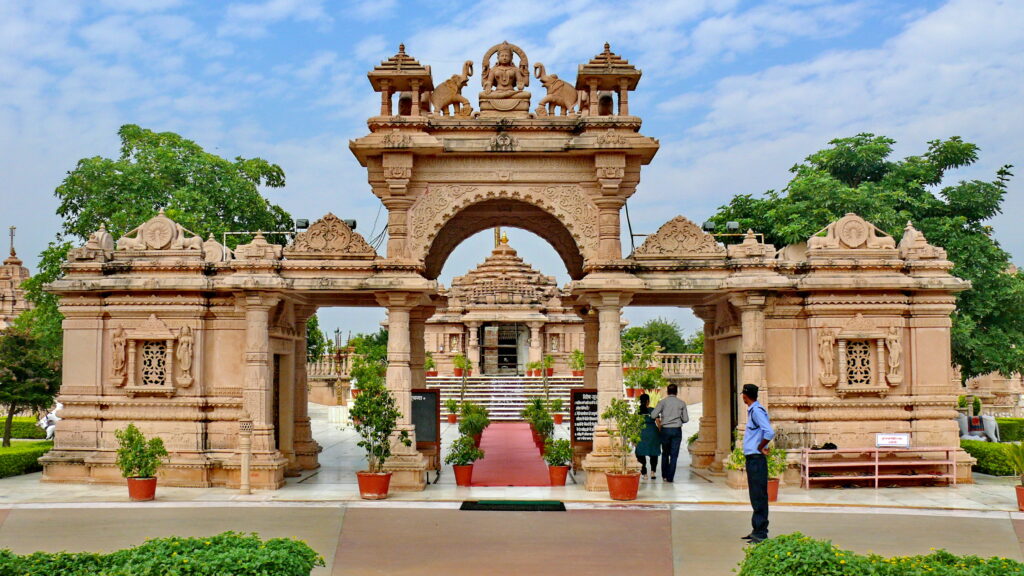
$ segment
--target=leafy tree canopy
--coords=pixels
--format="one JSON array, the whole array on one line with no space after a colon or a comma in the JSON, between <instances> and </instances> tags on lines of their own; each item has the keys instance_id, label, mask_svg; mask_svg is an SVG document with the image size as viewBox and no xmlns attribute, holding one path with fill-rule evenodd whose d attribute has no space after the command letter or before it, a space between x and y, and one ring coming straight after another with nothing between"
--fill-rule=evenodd
<instances>
[{"instance_id":1,"label":"leafy tree canopy","mask_svg":"<svg viewBox=\"0 0 1024 576\"><path fill-rule=\"evenodd\" d=\"M738 221L742 227L765 233L765 241L780 246L802 242L848 212L856 213L899 240L908 221L925 234L930 243L945 248L954 266L952 273L972 282L973 289L959 295L952 330L953 361L961 366L964 379L995 371L1010 374L1024 369L1024 334L1024 278L1011 267L1008 255L994 239L988 220L1000 213L1012 167L1002 166L991 181L968 180L942 186L948 171L972 165L978 160L978 147L957 137L929 142L925 153L900 160L890 159L894 140L883 136L860 134L831 141L828 148L814 153L792 168L793 178L781 192L770 190L762 197L737 195L713 217L714 222Z\"/></svg>"},{"instance_id":2,"label":"leafy tree canopy","mask_svg":"<svg viewBox=\"0 0 1024 576\"><path fill-rule=\"evenodd\" d=\"M661 318L656 318L648 321L641 326L627 328L622 334L622 343L624 348L628 348L631 343L641 340L657 343L663 353L703 353L703 333L699 332L687 339L676 322Z\"/></svg>"},{"instance_id":3,"label":"leafy tree canopy","mask_svg":"<svg viewBox=\"0 0 1024 576\"><path fill-rule=\"evenodd\" d=\"M388 331L384 328L380 328L377 332L365 334L361 333L354 336L349 340L349 345L354 349L354 353L363 357L368 361L386 364L387 358Z\"/></svg>"},{"instance_id":4,"label":"leafy tree canopy","mask_svg":"<svg viewBox=\"0 0 1024 576\"><path fill-rule=\"evenodd\" d=\"M6 419L4 424L2 446L10 447L11 428L14 416L19 412L27 409L40 410L50 407L60 386L60 373L59 364L36 337L26 319L19 317L18 321L0 335L0 404L6 412Z\"/></svg>"}]
</instances>

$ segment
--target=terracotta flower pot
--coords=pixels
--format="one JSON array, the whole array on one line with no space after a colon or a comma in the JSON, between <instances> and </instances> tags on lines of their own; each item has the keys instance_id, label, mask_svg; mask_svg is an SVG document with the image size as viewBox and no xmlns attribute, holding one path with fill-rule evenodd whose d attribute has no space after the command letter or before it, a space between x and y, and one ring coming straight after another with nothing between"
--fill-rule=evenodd
<instances>
[{"instance_id":1,"label":"terracotta flower pot","mask_svg":"<svg viewBox=\"0 0 1024 576\"><path fill-rule=\"evenodd\" d=\"M554 368L548 368L547 371L547 376L549 377L553 376L554 372Z\"/></svg>"},{"instance_id":2,"label":"terracotta flower pot","mask_svg":"<svg viewBox=\"0 0 1024 576\"><path fill-rule=\"evenodd\" d=\"M640 473L628 474L622 474L606 473L607 482L611 499L623 501L636 500L640 482Z\"/></svg>"},{"instance_id":3,"label":"terracotta flower pot","mask_svg":"<svg viewBox=\"0 0 1024 576\"><path fill-rule=\"evenodd\" d=\"M779 486L779 479L775 478L773 479L769 479L767 489L769 502L776 502L778 498ZM1020 497L1018 491L1018 500Z\"/></svg>"},{"instance_id":4,"label":"terracotta flower pot","mask_svg":"<svg viewBox=\"0 0 1024 576\"><path fill-rule=\"evenodd\" d=\"M430 370L432 371L426 371L425 374L428 377L434 377L438 376L438 371L434 370Z\"/></svg>"},{"instance_id":5,"label":"terracotta flower pot","mask_svg":"<svg viewBox=\"0 0 1024 576\"><path fill-rule=\"evenodd\" d=\"M467 487L471 486L473 469L473 464L467 465L453 465L454 472L457 486Z\"/></svg>"},{"instance_id":6,"label":"terracotta flower pot","mask_svg":"<svg viewBox=\"0 0 1024 576\"><path fill-rule=\"evenodd\" d=\"M449 424L453 424L457 423L457 414L448 414L447 416L447 420Z\"/></svg>"},{"instance_id":7,"label":"terracotta flower pot","mask_svg":"<svg viewBox=\"0 0 1024 576\"><path fill-rule=\"evenodd\" d=\"M360 392L360 390L358 389L351 389L351 396L354 398L358 396Z\"/></svg>"},{"instance_id":8,"label":"terracotta flower pot","mask_svg":"<svg viewBox=\"0 0 1024 576\"><path fill-rule=\"evenodd\" d=\"M357 473L357 480L361 497L368 500L378 500L387 498L390 484L391 473L373 473L361 471Z\"/></svg>"},{"instance_id":9,"label":"terracotta flower pot","mask_svg":"<svg viewBox=\"0 0 1024 576\"><path fill-rule=\"evenodd\" d=\"M563 422L563 414L555 414L553 415L554 423L557 425L561 425Z\"/></svg>"},{"instance_id":10,"label":"terracotta flower pot","mask_svg":"<svg viewBox=\"0 0 1024 576\"><path fill-rule=\"evenodd\" d=\"M636 395L637 390L634 388L626 388L626 396L629 398L634 398Z\"/></svg>"},{"instance_id":11,"label":"terracotta flower pot","mask_svg":"<svg viewBox=\"0 0 1024 576\"><path fill-rule=\"evenodd\" d=\"M1015 487L1018 506L1019 511L1024 511L1024 485L1017 484Z\"/></svg>"},{"instance_id":12,"label":"terracotta flower pot","mask_svg":"<svg viewBox=\"0 0 1024 576\"><path fill-rule=\"evenodd\" d=\"M126 478L130 500L135 501L149 501L154 500L157 483L157 478Z\"/></svg>"},{"instance_id":13,"label":"terracotta flower pot","mask_svg":"<svg viewBox=\"0 0 1024 576\"><path fill-rule=\"evenodd\" d=\"M580 377L584 376L584 371L582 370L572 370L572 375L575 377Z\"/></svg>"},{"instance_id":14,"label":"terracotta flower pot","mask_svg":"<svg viewBox=\"0 0 1024 576\"><path fill-rule=\"evenodd\" d=\"M568 472L569 470L569 466L549 466L549 477L551 486L565 486Z\"/></svg>"},{"instance_id":15,"label":"terracotta flower pot","mask_svg":"<svg viewBox=\"0 0 1024 576\"><path fill-rule=\"evenodd\" d=\"M463 376L464 369L460 368L454 368L453 373L454 371L454 376L459 377Z\"/></svg>"},{"instance_id":16,"label":"terracotta flower pot","mask_svg":"<svg viewBox=\"0 0 1024 576\"><path fill-rule=\"evenodd\" d=\"M482 432L481 434L477 434L473 436L473 440L476 447L479 449L482 438Z\"/></svg>"}]
</instances>

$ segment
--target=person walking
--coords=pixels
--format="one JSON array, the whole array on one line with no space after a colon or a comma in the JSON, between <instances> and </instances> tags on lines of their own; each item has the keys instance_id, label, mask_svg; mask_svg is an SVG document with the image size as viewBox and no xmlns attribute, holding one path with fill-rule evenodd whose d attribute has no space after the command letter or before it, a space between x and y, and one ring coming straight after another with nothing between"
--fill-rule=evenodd
<instances>
[{"instance_id":1,"label":"person walking","mask_svg":"<svg viewBox=\"0 0 1024 576\"><path fill-rule=\"evenodd\" d=\"M659 432L656 421L650 415L653 410L650 406L650 397L646 392L639 396L639 406L638 413L644 416L645 426L641 434L641 439L635 450L636 457L641 464L641 476L647 479L647 461L650 461L651 479L656 475L660 453L660 443Z\"/></svg>"},{"instance_id":2,"label":"person walking","mask_svg":"<svg viewBox=\"0 0 1024 576\"><path fill-rule=\"evenodd\" d=\"M682 439L682 425L689 421L686 403L677 397L678 387L674 384L670 384L667 388L667 396L659 402L650 415L652 421L660 419L661 435L662 480L670 483L674 482L675 471Z\"/></svg>"},{"instance_id":3,"label":"person walking","mask_svg":"<svg viewBox=\"0 0 1024 576\"><path fill-rule=\"evenodd\" d=\"M745 458L749 497L753 511L751 520L752 530L744 539L756 544L768 538L769 513L767 456L769 452L767 445L775 436L767 411L758 401L759 390L757 386L752 384L745 384L742 389L742 398L747 407L747 421L742 445Z\"/></svg>"}]
</instances>

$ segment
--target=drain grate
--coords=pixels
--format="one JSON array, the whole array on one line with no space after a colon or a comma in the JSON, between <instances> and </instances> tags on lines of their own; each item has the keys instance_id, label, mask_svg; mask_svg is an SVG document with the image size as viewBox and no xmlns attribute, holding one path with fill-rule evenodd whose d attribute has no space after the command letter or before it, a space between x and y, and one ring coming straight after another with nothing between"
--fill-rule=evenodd
<instances>
[{"instance_id":1,"label":"drain grate","mask_svg":"<svg viewBox=\"0 0 1024 576\"><path fill-rule=\"evenodd\" d=\"M520 501L498 500L485 500L481 501L464 501L459 510L478 511L516 511L539 512L562 512L566 511L564 503L560 501Z\"/></svg>"}]
</instances>

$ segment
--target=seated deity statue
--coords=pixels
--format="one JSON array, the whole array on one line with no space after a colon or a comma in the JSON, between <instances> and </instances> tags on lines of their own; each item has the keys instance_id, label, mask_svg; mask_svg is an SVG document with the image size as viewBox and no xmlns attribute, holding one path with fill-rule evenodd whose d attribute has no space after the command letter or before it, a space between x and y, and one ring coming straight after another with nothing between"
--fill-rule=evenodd
<instances>
[{"instance_id":1,"label":"seated deity statue","mask_svg":"<svg viewBox=\"0 0 1024 576\"><path fill-rule=\"evenodd\" d=\"M482 64L482 83L484 90L479 96L481 113L514 113L524 116L528 116L531 94L523 89L529 85L530 74L526 54L517 46L505 42L490 48L484 57ZM519 66L513 63L514 56L519 56ZM491 66L491 58L496 55L496 63Z\"/></svg>"}]
</instances>

